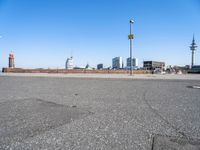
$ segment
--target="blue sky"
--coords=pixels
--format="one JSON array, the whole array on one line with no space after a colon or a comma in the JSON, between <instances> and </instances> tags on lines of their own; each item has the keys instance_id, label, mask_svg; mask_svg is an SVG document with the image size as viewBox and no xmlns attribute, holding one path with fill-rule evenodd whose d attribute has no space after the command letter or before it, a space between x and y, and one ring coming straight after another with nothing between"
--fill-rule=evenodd
<instances>
[{"instance_id":1,"label":"blue sky","mask_svg":"<svg viewBox=\"0 0 200 150\"><path fill-rule=\"evenodd\" d=\"M150 60L165 61L167 65L186 65L191 63L191 52L189 48L192 40L193 33L195 33L196 43L200 47L200 0L107 0L0 0L0 67L6 67L8 62L8 55L10 51L14 51L16 67L35 68L57 68L55 67L64 68L67 57L74 56L76 66L84 66L88 63L95 68L98 63L103 63L106 67L111 66L112 58L118 56L122 56L124 61L129 55L129 42L127 36L129 33L129 18L135 18L134 29L135 38L133 42L133 56L139 59L140 67L144 60ZM196 64L200 64L200 49L196 50Z\"/></svg>"}]
</instances>

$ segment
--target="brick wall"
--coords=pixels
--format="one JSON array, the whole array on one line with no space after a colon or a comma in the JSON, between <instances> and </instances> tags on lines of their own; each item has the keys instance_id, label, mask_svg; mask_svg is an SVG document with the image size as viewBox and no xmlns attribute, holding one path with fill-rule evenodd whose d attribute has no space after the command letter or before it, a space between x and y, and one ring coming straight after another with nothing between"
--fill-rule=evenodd
<instances>
[{"instance_id":1,"label":"brick wall","mask_svg":"<svg viewBox=\"0 0 200 150\"><path fill-rule=\"evenodd\" d=\"M30 69L14 68L3 68L2 72L9 73L65 73L63 74L72 73L86 73L93 74L91 73L99 74L97 73L102 74L127 74L131 71L127 70L107 70L109 69L103 70L94 70L78 69L69 70L63 69ZM151 72L144 70L143 70L133 70L133 73L136 74L146 74Z\"/></svg>"}]
</instances>

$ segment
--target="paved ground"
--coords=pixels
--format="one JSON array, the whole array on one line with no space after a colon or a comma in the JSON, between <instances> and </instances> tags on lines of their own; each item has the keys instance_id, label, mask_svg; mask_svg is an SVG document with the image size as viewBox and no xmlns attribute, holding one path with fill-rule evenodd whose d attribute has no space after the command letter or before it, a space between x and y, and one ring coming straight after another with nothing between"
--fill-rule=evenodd
<instances>
[{"instance_id":1,"label":"paved ground","mask_svg":"<svg viewBox=\"0 0 200 150\"><path fill-rule=\"evenodd\" d=\"M159 143L168 143L163 141L165 137L157 139L158 135L164 135L168 137L177 137L174 139L184 139L182 142L175 140L168 141L178 143L179 149L189 148L200 149L199 145L200 133L200 89L194 89L190 86L200 85L199 76L192 77L192 80L176 80L178 79L169 80L121 79L113 79L103 78L99 79L93 78L60 78L56 77L52 78L46 77L26 77L8 76L4 74L0 76L0 149L96 149L132 149L141 150L159 149ZM152 146L153 141L158 145ZM164 149L167 149L165 145Z\"/></svg>"},{"instance_id":2,"label":"paved ground","mask_svg":"<svg viewBox=\"0 0 200 150\"><path fill-rule=\"evenodd\" d=\"M150 80L154 79L175 80L200 80L200 74L166 74L162 75L158 74L135 74L132 76L131 76L128 74L57 74L39 73L0 73L0 76L23 76L40 77L56 77L65 78L94 78L111 79L146 79L150 79Z\"/></svg>"}]
</instances>

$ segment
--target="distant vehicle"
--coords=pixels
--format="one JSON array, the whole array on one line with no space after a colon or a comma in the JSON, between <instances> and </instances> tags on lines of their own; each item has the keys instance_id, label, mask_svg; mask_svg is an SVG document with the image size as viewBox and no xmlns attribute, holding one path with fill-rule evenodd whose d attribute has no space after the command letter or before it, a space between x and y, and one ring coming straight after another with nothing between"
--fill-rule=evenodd
<instances>
[{"instance_id":1,"label":"distant vehicle","mask_svg":"<svg viewBox=\"0 0 200 150\"><path fill-rule=\"evenodd\" d=\"M156 68L153 72L153 74L166 74L166 72L159 68Z\"/></svg>"}]
</instances>

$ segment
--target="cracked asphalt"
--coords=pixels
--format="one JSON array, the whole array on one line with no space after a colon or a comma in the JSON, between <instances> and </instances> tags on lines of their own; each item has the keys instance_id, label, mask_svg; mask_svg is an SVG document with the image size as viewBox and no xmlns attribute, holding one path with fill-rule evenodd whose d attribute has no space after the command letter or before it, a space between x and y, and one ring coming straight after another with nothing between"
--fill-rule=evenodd
<instances>
[{"instance_id":1,"label":"cracked asphalt","mask_svg":"<svg viewBox=\"0 0 200 150\"><path fill-rule=\"evenodd\" d=\"M188 88L195 85L200 85L200 80L169 80L121 79L105 79L73 78L26 77L6 76L0 76L0 149L81 149L79 150L88 149L122 149L151 150L154 135L161 135L187 139L200 139L200 89Z\"/></svg>"}]
</instances>

